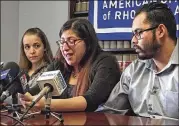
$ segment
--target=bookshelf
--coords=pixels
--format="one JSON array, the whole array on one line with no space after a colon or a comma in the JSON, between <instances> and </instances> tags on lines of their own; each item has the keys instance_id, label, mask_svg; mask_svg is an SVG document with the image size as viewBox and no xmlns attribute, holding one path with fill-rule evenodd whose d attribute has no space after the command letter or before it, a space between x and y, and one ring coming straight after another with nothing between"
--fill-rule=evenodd
<instances>
[{"instance_id":1,"label":"bookshelf","mask_svg":"<svg viewBox=\"0 0 179 126\"><path fill-rule=\"evenodd\" d=\"M69 3L69 19L77 17L84 17L88 16L88 7L89 3L88 0L70 0ZM83 8L82 6L84 5L87 6Z\"/></svg>"},{"instance_id":2,"label":"bookshelf","mask_svg":"<svg viewBox=\"0 0 179 126\"><path fill-rule=\"evenodd\" d=\"M74 17L84 17L88 16L88 11L83 11L85 12L74 12L73 16L74 14Z\"/></svg>"},{"instance_id":3,"label":"bookshelf","mask_svg":"<svg viewBox=\"0 0 179 126\"><path fill-rule=\"evenodd\" d=\"M113 53L114 54L118 54L120 52L122 54L136 54L135 50L131 48L121 48L117 49L103 49L103 51L107 51Z\"/></svg>"},{"instance_id":4,"label":"bookshelf","mask_svg":"<svg viewBox=\"0 0 179 126\"><path fill-rule=\"evenodd\" d=\"M106 41L99 41L99 44L103 51L109 52L116 56L117 59L119 63L122 72L133 60L135 60L137 57L137 55L135 51L132 47L132 45L130 41L112 40L110 40ZM84 18L88 19L89 1L87 0L70 0L69 3L69 19L74 18Z\"/></svg>"}]
</instances>

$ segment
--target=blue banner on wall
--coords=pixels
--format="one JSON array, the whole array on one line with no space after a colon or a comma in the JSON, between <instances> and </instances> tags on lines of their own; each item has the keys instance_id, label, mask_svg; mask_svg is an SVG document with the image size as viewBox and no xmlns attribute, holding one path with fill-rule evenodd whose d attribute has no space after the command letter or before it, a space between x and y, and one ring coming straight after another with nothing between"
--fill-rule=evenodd
<instances>
[{"instance_id":1,"label":"blue banner on wall","mask_svg":"<svg viewBox=\"0 0 179 126\"><path fill-rule=\"evenodd\" d=\"M147 4L151 2L155 2L158 0L89 0L89 19L90 21L93 25L97 33L99 40L131 40L132 34L132 21L133 21L136 10L141 6L145 4ZM179 1L177 0L161 0L162 3L166 3L172 10L175 16L177 23L177 37L179 37Z\"/></svg>"}]
</instances>

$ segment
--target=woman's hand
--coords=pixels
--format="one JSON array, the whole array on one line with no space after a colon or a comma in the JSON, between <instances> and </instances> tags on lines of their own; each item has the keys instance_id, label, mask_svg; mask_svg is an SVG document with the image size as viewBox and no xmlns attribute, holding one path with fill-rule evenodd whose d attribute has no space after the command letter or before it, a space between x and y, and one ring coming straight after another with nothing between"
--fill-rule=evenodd
<instances>
[{"instance_id":1,"label":"woman's hand","mask_svg":"<svg viewBox=\"0 0 179 126\"><path fill-rule=\"evenodd\" d=\"M20 101L24 108L26 108L31 105L32 101L32 100L36 98L36 96L32 96L28 91L27 93L23 95L21 94L19 94L19 97ZM31 110L36 111L38 111L44 108L44 97L38 101Z\"/></svg>"},{"instance_id":2,"label":"woman's hand","mask_svg":"<svg viewBox=\"0 0 179 126\"><path fill-rule=\"evenodd\" d=\"M18 93L19 99L23 107L26 108L26 106L27 108L26 103L31 102L32 102L32 101L34 97L28 92L27 93L23 95L24 94L19 94Z\"/></svg>"}]
</instances>

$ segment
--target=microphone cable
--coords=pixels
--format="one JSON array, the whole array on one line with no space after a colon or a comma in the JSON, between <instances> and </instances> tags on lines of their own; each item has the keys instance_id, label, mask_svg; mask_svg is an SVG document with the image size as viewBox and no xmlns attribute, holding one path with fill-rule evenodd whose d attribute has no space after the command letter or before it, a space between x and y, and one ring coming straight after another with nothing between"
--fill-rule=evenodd
<instances>
[{"instance_id":1,"label":"microphone cable","mask_svg":"<svg viewBox=\"0 0 179 126\"><path fill-rule=\"evenodd\" d=\"M1 114L1 116L10 117L10 118L15 120L16 122L17 120L16 124L20 123L21 125L25 126L21 121L12 116L4 114Z\"/></svg>"}]
</instances>

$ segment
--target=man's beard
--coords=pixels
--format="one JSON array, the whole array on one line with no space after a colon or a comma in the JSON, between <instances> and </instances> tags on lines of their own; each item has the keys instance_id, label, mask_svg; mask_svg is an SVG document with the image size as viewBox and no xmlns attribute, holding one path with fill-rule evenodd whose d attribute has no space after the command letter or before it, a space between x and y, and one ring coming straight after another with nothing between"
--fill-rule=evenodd
<instances>
[{"instance_id":1,"label":"man's beard","mask_svg":"<svg viewBox=\"0 0 179 126\"><path fill-rule=\"evenodd\" d=\"M153 38L152 42L150 42L148 41L143 47L143 49L139 47L137 47L140 51L141 49L141 53L138 53L138 58L142 60L144 60L154 58L154 57L159 49L160 49L161 45L156 39L155 33L154 35L153 33Z\"/></svg>"}]
</instances>

